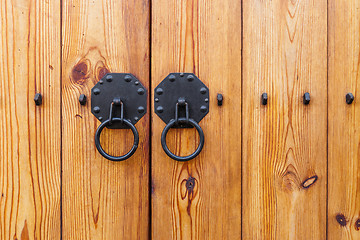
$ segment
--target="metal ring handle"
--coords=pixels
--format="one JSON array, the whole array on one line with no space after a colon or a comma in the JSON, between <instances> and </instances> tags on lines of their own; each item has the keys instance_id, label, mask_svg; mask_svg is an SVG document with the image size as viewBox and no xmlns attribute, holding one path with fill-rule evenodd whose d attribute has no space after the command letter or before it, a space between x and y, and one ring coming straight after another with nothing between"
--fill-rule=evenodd
<instances>
[{"instance_id":1,"label":"metal ring handle","mask_svg":"<svg viewBox=\"0 0 360 240\"><path fill-rule=\"evenodd\" d=\"M167 124L163 130L161 137L161 141L162 147L166 154L171 158L178 161L188 161L194 158L201 152L204 145L204 134L202 129L198 123L192 119L180 118L177 120L180 122L185 122L195 127L199 134L200 138L200 142L196 150L191 154L187 156L178 156L172 153L169 149L166 143L166 136L170 128L174 126L177 122L176 120L172 120Z\"/></svg>"},{"instance_id":2,"label":"metal ring handle","mask_svg":"<svg viewBox=\"0 0 360 240\"><path fill-rule=\"evenodd\" d=\"M133 155L137 149L139 141L139 135L137 130L135 126L129 121L125 119L117 118L113 118L110 120L111 119L106 120L100 124L96 131L95 136L95 144L97 149L102 156L109 160L114 161L122 161L127 159ZM134 142L132 147L130 151L124 155L120 156L114 156L110 155L104 151L100 143L100 136L103 129L107 126L111 124L111 122L122 122L126 125L131 129L134 136Z\"/></svg>"}]
</instances>

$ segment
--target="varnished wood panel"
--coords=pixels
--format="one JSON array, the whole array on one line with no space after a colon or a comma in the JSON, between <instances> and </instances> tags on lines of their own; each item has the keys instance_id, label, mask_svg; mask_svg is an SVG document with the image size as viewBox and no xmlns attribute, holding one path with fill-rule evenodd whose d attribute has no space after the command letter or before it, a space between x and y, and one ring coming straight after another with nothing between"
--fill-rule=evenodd
<instances>
[{"instance_id":1,"label":"varnished wood panel","mask_svg":"<svg viewBox=\"0 0 360 240\"><path fill-rule=\"evenodd\" d=\"M149 114L141 119L136 125L140 135L139 147L134 155L128 160L121 162L112 162L104 158L97 152L94 142L94 134L100 122L91 114L90 91L96 82L109 72L128 72L134 74L148 89L149 85L149 17L150 6L148 0L124 1L111 1L63 0L62 5L62 59L63 63L62 74L62 118L63 194L62 198L63 212L63 239L148 239L149 233ZM125 153L132 147L133 137L130 130L105 130L100 138L105 150L117 156ZM80 93L88 96L87 106L81 106L78 101Z\"/></svg>"},{"instance_id":2,"label":"varnished wood panel","mask_svg":"<svg viewBox=\"0 0 360 240\"><path fill-rule=\"evenodd\" d=\"M290 1L274 0L272 1L243 1L243 89L242 93L243 119L243 194L242 223L244 239L326 239L327 161L327 0L296 0ZM302 99L304 92L310 92L311 100L310 105L304 105ZM263 92L268 92L268 102L266 106L261 105L260 97Z\"/></svg>"},{"instance_id":3,"label":"varnished wood panel","mask_svg":"<svg viewBox=\"0 0 360 240\"><path fill-rule=\"evenodd\" d=\"M360 79L359 75L360 29L360 2L356 0L339 0L341 1L330 0L328 8L329 14L328 22L329 30L329 42L328 57L329 65L328 69L329 89L329 116L328 153L329 157L328 162L329 189L328 200L328 239L360 239L360 157L359 153L360 129L360 106L359 95ZM348 92L355 94L355 101L350 105L346 104L345 97Z\"/></svg>"},{"instance_id":4,"label":"varnished wood panel","mask_svg":"<svg viewBox=\"0 0 360 240\"><path fill-rule=\"evenodd\" d=\"M205 135L205 145L200 155L189 162L177 162L166 155L163 151L160 140L161 133L165 125L152 109L152 239L241 239L241 1L221 0L176 0L172 1L164 0L153 0L152 8L152 90L171 72L193 72L209 87L210 95L210 112L200 123ZM197 146L199 139L194 129L171 129L166 140L171 151L179 155L187 155L194 151ZM224 98L223 106L219 107L216 100L217 93L223 94Z\"/></svg>"},{"instance_id":5,"label":"varnished wood panel","mask_svg":"<svg viewBox=\"0 0 360 240\"><path fill-rule=\"evenodd\" d=\"M0 0L0 110L1 114L0 123L0 239L60 239L60 131L60 34L60 3L56 1ZM33 99L36 92L43 94L43 104L36 107Z\"/></svg>"}]
</instances>

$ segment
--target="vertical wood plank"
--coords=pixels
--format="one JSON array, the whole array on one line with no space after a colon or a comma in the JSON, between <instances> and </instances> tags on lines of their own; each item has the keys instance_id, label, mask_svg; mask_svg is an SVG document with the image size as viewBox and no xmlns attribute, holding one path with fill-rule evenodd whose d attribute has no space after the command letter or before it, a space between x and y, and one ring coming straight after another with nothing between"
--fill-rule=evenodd
<instances>
[{"instance_id":1,"label":"vertical wood plank","mask_svg":"<svg viewBox=\"0 0 360 240\"><path fill-rule=\"evenodd\" d=\"M241 93L241 1L221 0L208 1L204 0L153 0L152 5L152 85L153 90L170 72L193 72L209 87L210 95L210 112L200 123L205 135L205 145L200 155L196 158L188 162L177 162L166 155L162 149L160 139L165 124L152 110L152 239L241 239ZM196 149L199 139L194 129L171 129L167 137L167 142L170 150L179 155L188 155ZM216 97L218 92L224 95L224 103L222 107L217 106Z\"/></svg>"},{"instance_id":2,"label":"vertical wood plank","mask_svg":"<svg viewBox=\"0 0 360 240\"><path fill-rule=\"evenodd\" d=\"M60 239L60 130L60 24L60 2L54 1L0 0L0 110L1 114L0 129L0 239ZM36 107L33 99L36 92L43 94L43 104Z\"/></svg>"},{"instance_id":3,"label":"vertical wood plank","mask_svg":"<svg viewBox=\"0 0 360 240\"><path fill-rule=\"evenodd\" d=\"M112 162L105 159L97 152L94 142L94 135L99 123L91 113L90 105L90 91L96 82L109 72L128 72L134 74L143 84L147 89L149 85L149 14L150 8L148 0L118 1L113 0L109 1L63 0L62 7L63 18L62 39L63 43L62 54L63 61L62 76L62 83L63 163L63 239L148 239L149 231L149 137L149 118L147 114L136 125L140 135L139 147L134 155L128 160L121 162ZM101 137L102 146L111 154L122 155L132 147L133 137L130 130L109 130L105 129ZM86 94L89 100L86 106L81 106L78 101L79 94Z\"/></svg>"},{"instance_id":4,"label":"vertical wood plank","mask_svg":"<svg viewBox=\"0 0 360 240\"><path fill-rule=\"evenodd\" d=\"M360 133L359 135L360 121L359 90L360 84L359 69L360 37L360 2L355 0L342 0L340 1L330 0L328 8L329 12L329 20L328 24L329 28L329 45L328 56L329 66L328 70L329 88L329 129L328 138L329 170L328 179L329 183L328 206L328 239L360 239L360 160L359 149ZM350 105L346 104L345 97L348 92L355 94L355 101Z\"/></svg>"},{"instance_id":5,"label":"vertical wood plank","mask_svg":"<svg viewBox=\"0 0 360 240\"><path fill-rule=\"evenodd\" d=\"M243 116L243 223L243 239L325 239L326 235L327 130L327 0L274 0L272 1L244 1L243 8ZM309 92L311 96L310 105L303 105L302 97L305 92ZM260 97L263 92L268 92L268 106L261 105Z\"/></svg>"}]
</instances>

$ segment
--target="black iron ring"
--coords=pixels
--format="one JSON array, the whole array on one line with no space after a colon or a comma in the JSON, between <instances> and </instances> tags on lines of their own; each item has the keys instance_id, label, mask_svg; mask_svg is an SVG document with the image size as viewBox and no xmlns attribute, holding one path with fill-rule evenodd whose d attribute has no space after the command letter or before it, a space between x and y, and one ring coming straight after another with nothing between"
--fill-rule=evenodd
<instances>
[{"instance_id":1,"label":"black iron ring","mask_svg":"<svg viewBox=\"0 0 360 240\"><path fill-rule=\"evenodd\" d=\"M100 125L97 129L95 135L95 144L97 149L102 156L109 160L114 161L122 161L127 159L133 155L137 149L139 141L139 135L137 130L135 126L129 121L125 119L117 118L112 118L110 122L110 119L106 120L100 124ZM102 130L113 122L121 122L121 121L131 129L134 136L134 142L132 147L130 151L124 155L120 156L114 156L110 155L104 151L100 143L100 137Z\"/></svg>"},{"instance_id":2,"label":"black iron ring","mask_svg":"<svg viewBox=\"0 0 360 240\"><path fill-rule=\"evenodd\" d=\"M195 127L199 134L200 138L200 142L196 150L191 154L187 156L178 156L172 153L169 149L166 143L166 136L170 128L172 128L177 122L176 120L172 120L167 124L163 130L161 137L161 141L162 147L166 154L171 158L178 161L188 161L194 158L201 152L204 145L204 134L202 129L198 123L192 119L180 118L177 120L180 122L185 122Z\"/></svg>"}]
</instances>

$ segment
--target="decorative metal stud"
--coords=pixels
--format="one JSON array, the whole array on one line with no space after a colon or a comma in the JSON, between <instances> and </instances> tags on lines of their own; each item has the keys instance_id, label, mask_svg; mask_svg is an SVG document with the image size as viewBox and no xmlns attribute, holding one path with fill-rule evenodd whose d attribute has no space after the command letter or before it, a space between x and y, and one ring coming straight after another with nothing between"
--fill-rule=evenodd
<instances>
[{"instance_id":1,"label":"decorative metal stud","mask_svg":"<svg viewBox=\"0 0 360 240\"><path fill-rule=\"evenodd\" d=\"M80 105L86 105L87 99L86 95L82 94L81 94L79 98L79 101Z\"/></svg>"},{"instance_id":2,"label":"decorative metal stud","mask_svg":"<svg viewBox=\"0 0 360 240\"><path fill-rule=\"evenodd\" d=\"M36 93L34 99L35 104L38 106L42 104L42 97L41 93Z\"/></svg>"},{"instance_id":3,"label":"decorative metal stud","mask_svg":"<svg viewBox=\"0 0 360 240\"><path fill-rule=\"evenodd\" d=\"M351 93L347 93L346 96L346 103L348 104L352 104L352 103L354 100L354 95Z\"/></svg>"},{"instance_id":4,"label":"decorative metal stud","mask_svg":"<svg viewBox=\"0 0 360 240\"><path fill-rule=\"evenodd\" d=\"M223 95L219 93L217 95L217 102L218 106L222 106L223 102ZM206 99L205 101L207 102Z\"/></svg>"},{"instance_id":5,"label":"decorative metal stud","mask_svg":"<svg viewBox=\"0 0 360 240\"><path fill-rule=\"evenodd\" d=\"M303 96L303 102L306 106L307 105L310 103L310 95L307 91Z\"/></svg>"},{"instance_id":6,"label":"decorative metal stud","mask_svg":"<svg viewBox=\"0 0 360 240\"><path fill-rule=\"evenodd\" d=\"M261 96L261 101L262 105L267 105L268 100L268 96L267 93L263 93Z\"/></svg>"}]
</instances>

